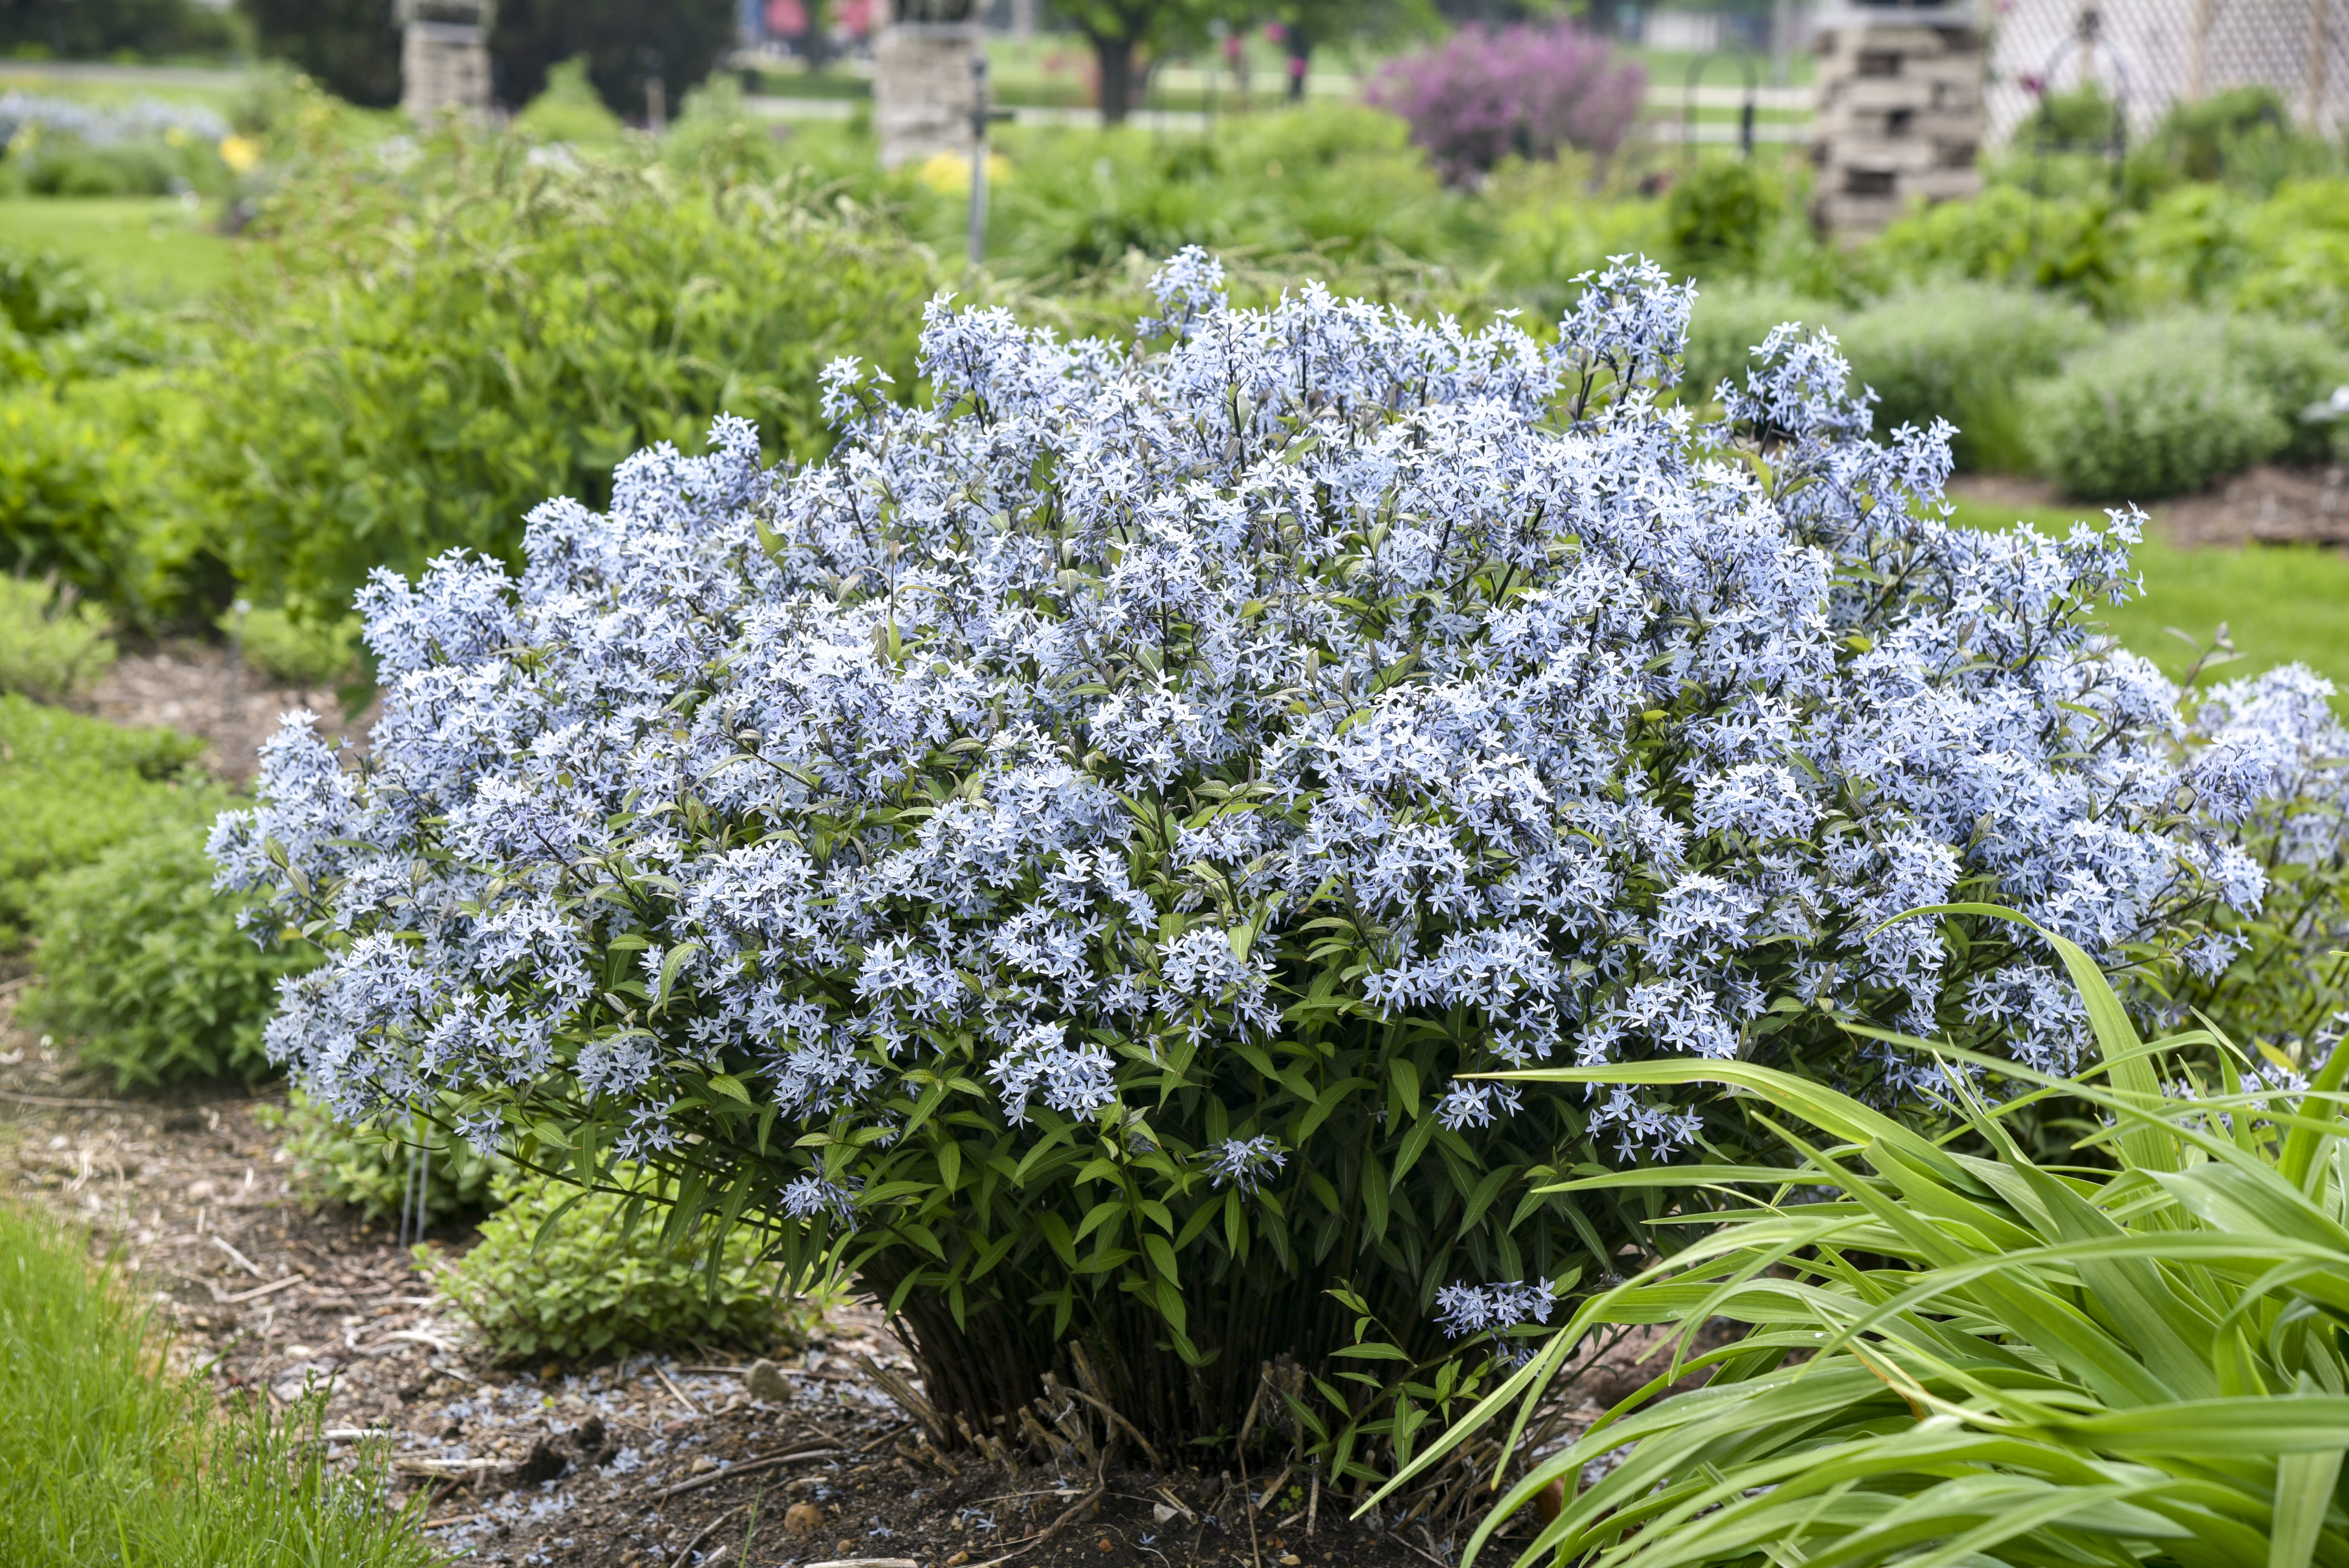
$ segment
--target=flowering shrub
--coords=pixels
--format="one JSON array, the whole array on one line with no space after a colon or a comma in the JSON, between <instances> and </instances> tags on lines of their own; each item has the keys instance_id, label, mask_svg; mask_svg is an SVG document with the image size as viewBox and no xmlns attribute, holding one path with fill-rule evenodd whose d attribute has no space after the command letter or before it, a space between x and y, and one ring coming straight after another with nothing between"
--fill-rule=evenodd
<instances>
[{"instance_id":1,"label":"flowering shrub","mask_svg":"<svg viewBox=\"0 0 2349 1568\"><path fill-rule=\"evenodd\" d=\"M1564 146L1603 154L1612 152L1630 130L1642 100L1647 73L1638 62L1618 60L1607 41L1577 27L1515 26L1494 33L1470 25L1433 49L1396 59L1386 66L1370 88L1370 101L1402 116L1450 180L1466 182L1508 156L1550 157Z\"/></svg>"},{"instance_id":2,"label":"flowering shrub","mask_svg":"<svg viewBox=\"0 0 2349 1568\"><path fill-rule=\"evenodd\" d=\"M463 1132L587 1181L626 1160L674 1175L681 1214L761 1222L795 1270L838 1259L904 1316L935 1401L972 1419L1015 1409L1073 1336L1143 1429L1175 1437L1237 1428L1266 1359L1440 1355L1447 1333L1507 1330L1642 1244L1664 1194L1539 1191L1569 1168L1749 1146L1733 1103L1629 1088L1530 1095L1462 1076L1505 1066L1742 1056L1898 1101L1927 1080L1847 1023L1938 1032L2060 1072L2082 1039L2071 991L2004 923L1887 920L1926 903L2002 899L2112 957L2225 964L2209 921L2258 903L2260 870L2219 835L2275 780L2255 737L2180 747L2170 686L2095 633L2096 602L2124 593L2133 514L2064 539L1954 530L1939 520L1947 426L1875 444L1831 339L1775 331L1718 425L1666 406L1692 295L1642 263L1593 280L1547 348L1506 321L1474 335L1309 288L1261 312L1231 308L1213 262L1188 251L1162 271L1145 352L1023 330L1007 313L929 306L920 352L934 399L907 407L853 360L825 374L837 446L821 464L765 469L749 426L721 418L705 459L656 447L622 466L606 516L556 500L531 514L523 573L452 552L414 583L379 573L359 598L387 704L365 762L350 766L297 720L268 745L256 810L224 816L212 841L226 887L262 888L332 956L288 986L269 1042L347 1119L454 1095ZM1353 1346L1348 1328L1372 1317L1405 1344Z\"/></svg>"},{"instance_id":3,"label":"flowering shrub","mask_svg":"<svg viewBox=\"0 0 2349 1568\"><path fill-rule=\"evenodd\" d=\"M2216 1020L2240 1042L2279 1047L2304 1065L2325 1060L2349 1024L2349 731L2333 707L2333 684L2296 665L2253 679L2225 683L2203 694L2190 709L2190 733L2196 740L2268 775L2256 800L2233 830L2262 871L2268 892L2256 909L2220 913L2221 930L2204 939L2212 961L2224 954L2224 971L2187 976L2168 1012L2181 1026L2190 1022L2189 1006Z\"/></svg>"}]
</instances>

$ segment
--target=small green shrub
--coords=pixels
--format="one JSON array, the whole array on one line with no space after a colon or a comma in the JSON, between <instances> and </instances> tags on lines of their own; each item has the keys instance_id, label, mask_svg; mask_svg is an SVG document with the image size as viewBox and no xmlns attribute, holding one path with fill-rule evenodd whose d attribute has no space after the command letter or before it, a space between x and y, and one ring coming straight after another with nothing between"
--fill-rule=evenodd
<instances>
[{"instance_id":1,"label":"small green shrub","mask_svg":"<svg viewBox=\"0 0 2349 1568\"><path fill-rule=\"evenodd\" d=\"M728 1233L714 1267L704 1235L663 1236L664 1209L649 1186L642 1198L580 1189L540 1177L506 1177L492 1182L492 1193L504 1206L482 1224L481 1242L443 1274L442 1289L455 1307L481 1332L492 1355L504 1361L619 1356L639 1349L688 1345L765 1349L791 1332L791 1317L778 1265L759 1262L759 1233L746 1226ZM644 1180L622 1166L619 1180Z\"/></svg>"},{"instance_id":2,"label":"small green shrub","mask_svg":"<svg viewBox=\"0 0 2349 1568\"><path fill-rule=\"evenodd\" d=\"M89 146L61 141L46 144L18 172L24 191L31 195L57 197L160 196L171 192L177 181L185 181L181 160L161 144L141 142L103 146Z\"/></svg>"},{"instance_id":3,"label":"small green shrub","mask_svg":"<svg viewBox=\"0 0 2349 1568\"><path fill-rule=\"evenodd\" d=\"M190 404L158 374L140 373L48 384L0 396L0 572L58 577L132 624L150 624L170 618L225 584L206 587L191 515L175 485Z\"/></svg>"},{"instance_id":4,"label":"small green shrub","mask_svg":"<svg viewBox=\"0 0 2349 1568\"><path fill-rule=\"evenodd\" d=\"M86 693L112 665L119 650L107 635L109 623L92 605L56 594L49 584L0 575L0 692L16 692L42 701L62 701Z\"/></svg>"},{"instance_id":5,"label":"small green shrub","mask_svg":"<svg viewBox=\"0 0 2349 1568\"><path fill-rule=\"evenodd\" d=\"M393 1130L338 1122L328 1108L296 1088L283 1111L264 1108L264 1120L282 1130L296 1188L316 1199L355 1209L369 1221L390 1220L402 1212L420 1150L430 1151L424 1169L426 1223L482 1215L498 1206L493 1180L512 1175L514 1167L502 1154L481 1155L471 1144L424 1120Z\"/></svg>"},{"instance_id":6,"label":"small green shrub","mask_svg":"<svg viewBox=\"0 0 2349 1568\"><path fill-rule=\"evenodd\" d=\"M40 901L35 884L44 876L88 863L119 843L167 830L200 834L230 799L190 767L204 749L202 741L164 729L126 729L13 695L0 695L0 953L20 946Z\"/></svg>"},{"instance_id":7,"label":"small green shrub","mask_svg":"<svg viewBox=\"0 0 2349 1568\"><path fill-rule=\"evenodd\" d=\"M45 880L36 917L40 981L26 1002L27 1022L73 1044L83 1065L111 1071L119 1088L195 1080L259 1080L274 1073L263 1048L263 1031L275 1005L277 980L313 966L316 954L306 947L265 950L236 924L237 901L214 895L202 831L185 826L128 839L85 865Z\"/></svg>"},{"instance_id":8,"label":"small green shrub","mask_svg":"<svg viewBox=\"0 0 2349 1568\"><path fill-rule=\"evenodd\" d=\"M1961 468L2017 470L2031 463L2016 392L2019 382L2056 373L2067 356L2101 338L2103 331L2083 307L2044 294L1972 282L1951 282L1905 289L1842 319L1837 330L1857 377L1877 392L1876 428L1880 439L1905 424L1925 428L1938 416L1959 426L1953 452Z\"/></svg>"},{"instance_id":9,"label":"small green shrub","mask_svg":"<svg viewBox=\"0 0 2349 1568\"><path fill-rule=\"evenodd\" d=\"M1748 160L1709 159L1695 165L1674 181L1665 200L1665 229L1679 263L1700 275L1752 273L1772 232L1786 220L1791 211L1787 184Z\"/></svg>"},{"instance_id":10,"label":"small green shrub","mask_svg":"<svg viewBox=\"0 0 2349 1568\"><path fill-rule=\"evenodd\" d=\"M2102 193L2042 198L2010 185L1994 185L1972 201L1943 202L1889 223L1869 246L1870 257L1890 276L1919 280L1959 278L2064 294L2082 300L2101 312L2119 303L2128 265L2109 199Z\"/></svg>"},{"instance_id":11,"label":"small green shrub","mask_svg":"<svg viewBox=\"0 0 2349 1568\"><path fill-rule=\"evenodd\" d=\"M2146 500L2193 491L2282 451L2293 438L2270 391L2254 381L2251 368L2230 354L2224 328L2207 318L2187 317L2156 321L2126 330L2072 359L2061 375L2026 386L2020 396L2030 447L2042 470L2078 499Z\"/></svg>"},{"instance_id":12,"label":"small green shrub","mask_svg":"<svg viewBox=\"0 0 2349 1568\"><path fill-rule=\"evenodd\" d=\"M2341 151L2323 139L2300 129L2293 108L2272 86L2255 84L2223 88L2199 99L2176 100L2152 134L2128 155L2127 181L2133 194L2160 191L2185 182L2222 182L2263 193L2271 192L2285 178L2336 172Z\"/></svg>"},{"instance_id":13,"label":"small green shrub","mask_svg":"<svg viewBox=\"0 0 2349 1568\"><path fill-rule=\"evenodd\" d=\"M548 73L545 88L515 117L512 129L535 141L587 147L606 146L622 140L624 124L603 102L588 78L586 58L579 57L554 66Z\"/></svg>"},{"instance_id":14,"label":"small green shrub","mask_svg":"<svg viewBox=\"0 0 2349 1568\"><path fill-rule=\"evenodd\" d=\"M1581 160L1568 155L1556 160L1507 159L1485 181L1480 196L1494 215L1497 230L1495 284L1541 319L1555 319L1569 307L1580 290L1573 279L1605 265L1609 257L1627 253L1661 255L1667 253L1661 198L1595 193L1590 188L1590 168ZM1701 299L1699 315L1708 307Z\"/></svg>"},{"instance_id":15,"label":"small green shrub","mask_svg":"<svg viewBox=\"0 0 2349 1568\"><path fill-rule=\"evenodd\" d=\"M1131 252L1158 259L1190 242L1275 256L1311 250L1341 264L1397 253L1433 260L1475 253L1488 240L1468 201L1443 186L1424 152L1409 145L1403 121L1368 108L1323 106L1225 119L1204 138L1166 139L1131 127L1099 131L1038 128L1001 139L1013 171L992 200L991 253L1012 274L1032 279L1085 276L1119 264Z\"/></svg>"},{"instance_id":16,"label":"small green shrub","mask_svg":"<svg viewBox=\"0 0 2349 1568\"><path fill-rule=\"evenodd\" d=\"M2292 462L2316 463L2327 460L2333 450L2332 426L2302 419L2301 413L2311 406L2326 401L2336 387L2349 381L2349 356L2325 334L2272 317L2255 315L2234 315L2226 319L2223 331L2224 352L2228 361L2265 395L2289 434L2277 457Z\"/></svg>"},{"instance_id":17,"label":"small green shrub","mask_svg":"<svg viewBox=\"0 0 2349 1568\"><path fill-rule=\"evenodd\" d=\"M2102 1068L2086 1083L2022 1075L2042 1088L1994 1109L1968 1095L1957 1105L1983 1155L1957 1153L1836 1092L1744 1062L1538 1070L1519 1076L1570 1093L1581 1084L1702 1081L1736 1087L1783 1120L1795 1171L1692 1166L1683 1178L1745 1191L1751 1202L1673 1257L1588 1303L1516 1379L1429 1448L1411 1470L1432 1469L1515 1403L1530 1414L1578 1341L1598 1324L1667 1326L1681 1354L1656 1357L1656 1377L1570 1445L1543 1457L1494 1510L1469 1548L1555 1483L1562 1504L1516 1558L1520 1567L1740 1568L1765 1563L2232 1565L2349 1563L2349 1518L2339 1499L2349 1367L2333 1304L2349 1297L2349 1191L2342 1181L2344 1053L2249 1069L2206 1031L2140 1043L2117 998L2080 948L2053 938L2081 995ZM2088 1132L2116 1169L2042 1166L2011 1130L2050 1089L2089 1099L2104 1119ZM1726 1348L1683 1361L1691 1339L1713 1317L1746 1329ZM1692 1369L1713 1374L1701 1390L1655 1401L1661 1388ZM1646 1178L1599 1173L1560 1190L1598 1191ZM1944 1046L1944 1065L2008 1068Z\"/></svg>"},{"instance_id":18,"label":"small green shrub","mask_svg":"<svg viewBox=\"0 0 2349 1568\"><path fill-rule=\"evenodd\" d=\"M105 299L83 268L50 252L32 253L0 244L0 313L8 327L29 339L50 336L87 326L105 312Z\"/></svg>"},{"instance_id":19,"label":"small green shrub","mask_svg":"<svg viewBox=\"0 0 2349 1568\"><path fill-rule=\"evenodd\" d=\"M216 624L233 639L245 663L285 686L308 689L328 686L353 674L359 666L363 653L358 618L349 614L326 623L300 619L282 609L263 606L240 612L233 608Z\"/></svg>"}]
</instances>

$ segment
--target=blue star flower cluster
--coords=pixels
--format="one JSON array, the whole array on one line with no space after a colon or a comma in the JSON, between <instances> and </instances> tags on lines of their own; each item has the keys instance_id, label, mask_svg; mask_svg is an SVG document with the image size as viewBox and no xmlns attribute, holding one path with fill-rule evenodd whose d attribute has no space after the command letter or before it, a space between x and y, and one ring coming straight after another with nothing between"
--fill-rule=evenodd
<instances>
[{"instance_id":1,"label":"blue star flower cluster","mask_svg":"<svg viewBox=\"0 0 2349 1568\"><path fill-rule=\"evenodd\" d=\"M1592 278L1549 342L1505 319L1476 332L1306 287L1261 310L1230 304L1216 262L1195 250L1166 263L1140 347L1060 340L995 310L928 307L922 397L905 401L853 359L825 376L837 449L818 464L768 467L745 423L719 418L704 458L647 449L620 469L607 514L554 500L529 517L524 569L452 553L414 583L380 573L360 599L386 706L364 756L331 752L298 714L268 747L254 809L224 816L212 841L224 886L264 890L330 957L286 984L269 1047L347 1118L456 1091L484 1145L547 1083L619 1119L617 1158L673 1156L723 1100L779 1126L771 1213L849 1230L898 1202L874 1169L944 1095L1019 1145L1076 1127L1184 1203L1253 1204L1310 1181L1331 1085L1276 1054L1295 1039L1416 1019L1448 1041L1424 1113L1472 1166L1529 1110L1526 1093L1469 1075L1529 1064L1747 1055L1787 1059L1893 1104L1931 1089L1933 1068L1841 1033L1838 1020L1967 1037L2046 1071L2075 1066L2083 1040L2067 985L1995 923L1889 917L1961 898L2003 902L2116 960L2225 966L2229 915L2258 908L2265 879L2238 828L2295 787L2329 711L2299 673L2241 687L2200 723L2151 664L2113 647L2094 617L2131 591L2132 512L2060 538L1954 528L1940 507L1951 430L1906 428L1879 445L1831 336L1780 329L1709 420L1671 396L1693 291L1630 260ZM1616 1088L1555 1113L1601 1158L1665 1159L1700 1134L1702 1104ZM1539 1315L1547 1288L1506 1284L1445 1297L1447 1326ZM1361 1079L1382 1137L1423 1115L1414 1097ZM1185 1122L1168 1107L1195 1090L1219 1103Z\"/></svg>"}]
</instances>

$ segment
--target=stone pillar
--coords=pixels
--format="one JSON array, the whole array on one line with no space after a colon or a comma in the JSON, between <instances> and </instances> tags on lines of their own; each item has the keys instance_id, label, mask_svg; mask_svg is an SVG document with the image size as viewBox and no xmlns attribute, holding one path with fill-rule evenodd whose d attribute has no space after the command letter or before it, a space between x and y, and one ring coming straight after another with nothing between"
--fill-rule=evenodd
<instances>
[{"instance_id":1,"label":"stone pillar","mask_svg":"<svg viewBox=\"0 0 2349 1568\"><path fill-rule=\"evenodd\" d=\"M469 118L485 121L491 114L492 98L487 38L492 19L492 0L399 0L398 14L402 28L402 111L417 123L428 127L447 111L454 108Z\"/></svg>"},{"instance_id":2,"label":"stone pillar","mask_svg":"<svg viewBox=\"0 0 2349 1568\"><path fill-rule=\"evenodd\" d=\"M1820 15L1816 24L1814 161L1818 169L1813 215L1826 229L1842 235L1871 232L1903 212L1918 198L1929 202L1975 195L1982 187L1976 161L1986 129L1983 94L1986 40L1979 16L1969 5L1854 5Z\"/></svg>"},{"instance_id":3,"label":"stone pillar","mask_svg":"<svg viewBox=\"0 0 2349 1568\"><path fill-rule=\"evenodd\" d=\"M983 44L983 35L972 14L972 0L897 0L890 21L874 42L874 124L884 168L891 169L947 152L968 156L971 147L974 80L970 57Z\"/></svg>"}]
</instances>

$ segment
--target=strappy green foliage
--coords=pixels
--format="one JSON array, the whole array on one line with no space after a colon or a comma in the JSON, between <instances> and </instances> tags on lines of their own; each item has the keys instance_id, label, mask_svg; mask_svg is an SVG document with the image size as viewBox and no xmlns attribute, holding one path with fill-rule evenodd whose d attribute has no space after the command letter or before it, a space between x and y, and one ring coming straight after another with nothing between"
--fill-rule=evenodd
<instances>
[{"instance_id":1,"label":"strappy green foliage","mask_svg":"<svg viewBox=\"0 0 2349 1568\"><path fill-rule=\"evenodd\" d=\"M2340 1051L2307 1088L2276 1088L2240 1071L2229 1043L2203 1030L2143 1044L2104 979L2078 949L2051 935L2083 995L2104 1061L2089 1083L2063 1085L2104 1109L2116 1171L2034 1165L2004 1130L2009 1106L1961 1108L1991 1159L1927 1140L1829 1089L1734 1061L1524 1073L1525 1081L1716 1082L1761 1102L1802 1165L1783 1177L1733 1167L1681 1171L1752 1202L1664 1263L1588 1303L1543 1352L1425 1452L1400 1481L1512 1411L1520 1429L1578 1341L1602 1323L1669 1324L1686 1338L1713 1316L1748 1326L1742 1342L1667 1368L1571 1446L1534 1464L1480 1527L1470 1552L1554 1481L1564 1481L1564 1508L1517 1560L1635 1568L1693 1565L2161 1564L2202 1568L2349 1564L2341 1460L2349 1444L2349 1175ZM1713 1379L1700 1391L1650 1402L1673 1377L1710 1365ZM2214 1083L2190 1065L2218 1060Z\"/></svg>"}]
</instances>

